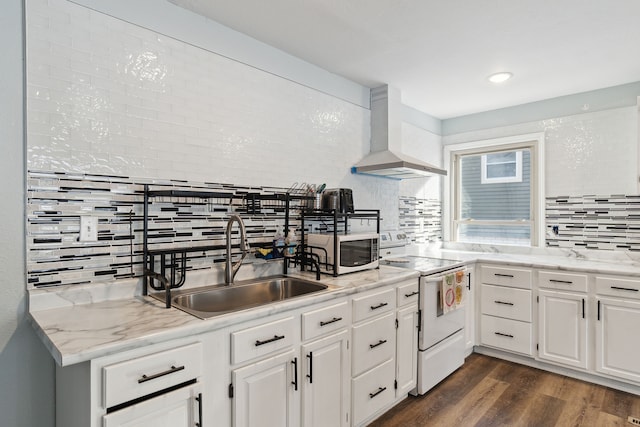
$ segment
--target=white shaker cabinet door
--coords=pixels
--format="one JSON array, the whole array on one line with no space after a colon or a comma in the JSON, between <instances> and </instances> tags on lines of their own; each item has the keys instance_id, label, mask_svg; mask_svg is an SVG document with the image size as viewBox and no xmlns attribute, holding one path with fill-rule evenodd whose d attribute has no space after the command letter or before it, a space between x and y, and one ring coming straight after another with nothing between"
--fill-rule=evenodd
<instances>
[{"instance_id":1,"label":"white shaker cabinet door","mask_svg":"<svg viewBox=\"0 0 640 427\"><path fill-rule=\"evenodd\" d=\"M596 371L640 383L640 341L637 336L640 329L640 302L611 298L598 298L597 303L596 338Z\"/></svg>"},{"instance_id":2,"label":"white shaker cabinet door","mask_svg":"<svg viewBox=\"0 0 640 427\"><path fill-rule=\"evenodd\" d=\"M233 424L237 427L278 427L297 426L299 422L299 397L300 372L297 352L293 350L232 371L232 378L234 387L233 408Z\"/></svg>"},{"instance_id":3,"label":"white shaker cabinet door","mask_svg":"<svg viewBox=\"0 0 640 427\"><path fill-rule=\"evenodd\" d=\"M396 378L397 384L396 397L405 396L416 387L417 377L417 364L418 322L418 305L413 305L398 311L397 316L398 326L396 332Z\"/></svg>"},{"instance_id":4,"label":"white shaker cabinet door","mask_svg":"<svg viewBox=\"0 0 640 427\"><path fill-rule=\"evenodd\" d=\"M587 369L587 317L585 312L586 308L586 295L540 290L539 295L539 309L538 326L539 345L538 358L582 369Z\"/></svg>"},{"instance_id":5,"label":"white shaker cabinet door","mask_svg":"<svg viewBox=\"0 0 640 427\"><path fill-rule=\"evenodd\" d=\"M191 427L204 424L201 418L202 410L202 398L199 385L193 385L176 390L142 402L103 416L103 427Z\"/></svg>"},{"instance_id":6,"label":"white shaker cabinet door","mask_svg":"<svg viewBox=\"0 0 640 427\"><path fill-rule=\"evenodd\" d=\"M302 425L306 427L348 426L348 415L350 404L349 388L350 366L350 359L347 348L349 333L345 330L341 332L313 342L302 347L303 368L302 413Z\"/></svg>"}]
</instances>

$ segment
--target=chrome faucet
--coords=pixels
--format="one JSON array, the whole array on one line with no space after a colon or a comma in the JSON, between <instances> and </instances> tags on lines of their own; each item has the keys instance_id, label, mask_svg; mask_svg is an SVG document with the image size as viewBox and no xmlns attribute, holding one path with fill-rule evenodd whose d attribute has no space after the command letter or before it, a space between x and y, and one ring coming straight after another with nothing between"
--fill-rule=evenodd
<instances>
[{"instance_id":1,"label":"chrome faucet","mask_svg":"<svg viewBox=\"0 0 640 427\"><path fill-rule=\"evenodd\" d=\"M249 252L249 244L246 237L246 232L244 224L240 216L236 214L230 216L227 224L225 236L226 238L226 251L225 274L225 283L228 285L233 284L233 280L239 269L244 259ZM241 259L234 264L232 264L231 256L231 230L234 222L237 222L240 230L240 240L241 238L240 247L242 254Z\"/></svg>"}]
</instances>

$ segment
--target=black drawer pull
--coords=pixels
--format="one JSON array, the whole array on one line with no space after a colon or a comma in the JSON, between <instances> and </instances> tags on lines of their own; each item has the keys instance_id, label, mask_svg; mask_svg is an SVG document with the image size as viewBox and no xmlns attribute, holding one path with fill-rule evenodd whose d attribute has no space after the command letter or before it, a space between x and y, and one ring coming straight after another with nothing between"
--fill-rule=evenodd
<instances>
[{"instance_id":1,"label":"black drawer pull","mask_svg":"<svg viewBox=\"0 0 640 427\"><path fill-rule=\"evenodd\" d=\"M514 278L514 276L509 274L506 274L494 273L495 276L501 277Z\"/></svg>"},{"instance_id":2,"label":"black drawer pull","mask_svg":"<svg viewBox=\"0 0 640 427\"><path fill-rule=\"evenodd\" d=\"M369 393L370 398L373 398L381 393L386 390L386 387L379 387L377 391L373 393Z\"/></svg>"},{"instance_id":3,"label":"black drawer pull","mask_svg":"<svg viewBox=\"0 0 640 427\"><path fill-rule=\"evenodd\" d=\"M414 291L414 292L407 294L404 295L406 296L404 297L409 298L415 295L419 294L419 291Z\"/></svg>"},{"instance_id":4,"label":"black drawer pull","mask_svg":"<svg viewBox=\"0 0 640 427\"><path fill-rule=\"evenodd\" d=\"M499 332L495 332L495 335L497 335L510 338L514 338L514 336L510 334L507 334Z\"/></svg>"},{"instance_id":5,"label":"black drawer pull","mask_svg":"<svg viewBox=\"0 0 640 427\"><path fill-rule=\"evenodd\" d=\"M333 317L331 320L327 321L321 321L320 324L321 327L337 322L342 320L344 318L340 317Z\"/></svg>"},{"instance_id":6,"label":"black drawer pull","mask_svg":"<svg viewBox=\"0 0 640 427\"><path fill-rule=\"evenodd\" d=\"M383 307L388 305L389 304L384 302L382 303L381 303L375 306L370 306L371 310L375 310Z\"/></svg>"},{"instance_id":7,"label":"black drawer pull","mask_svg":"<svg viewBox=\"0 0 640 427\"><path fill-rule=\"evenodd\" d=\"M161 372L156 374L150 375L143 374L138 380L139 384L164 376L177 372L181 371L185 369L185 366L172 366L169 370Z\"/></svg>"},{"instance_id":8,"label":"black drawer pull","mask_svg":"<svg viewBox=\"0 0 640 427\"><path fill-rule=\"evenodd\" d=\"M616 290L626 291L637 292L639 291L639 289L631 288L619 287L615 286L611 286L611 289Z\"/></svg>"},{"instance_id":9,"label":"black drawer pull","mask_svg":"<svg viewBox=\"0 0 640 427\"><path fill-rule=\"evenodd\" d=\"M550 282L554 283L569 284L573 284L573 282L571 281L561 280L553 279L549 279Z\"/></svg>"},{"instance_id":10,"label":"black drawer pull","mask_svg":"<svg viewBox=\"0 0 640 427\"><path fill-rule=\"evenodd\" d=\"M505 305L514 306L514 303L497 300L494 300L494 303L499 304Z\"/></svg>"},{"instance_id":11,"label":"black drawer pull","mask_svg":"<svg viewBox=\"0 0 640 427\"><path fill-rule=\"evenodd\" d=\"M370 349L376 348L377 347L387 342L387 340L379 340L379 342L375 344L370 344Z\"/></svg>"},{"instance_id":12,"label":"black drawer pull","mask_svg":"<svg viewBox=\"0 0 640 427\"><path fill-rule=\"evenodd\" d=\"M204 427L202 421L202 406L203 408L202 399L202 393L199 393L197 398L196 396L195 400L198 402L198 416L199 422L195 422L195 427Z\"/></svg>"},{"instance_id":13,"label":"black drawer pull","mask_svg":"<svg viewBox=\"0 0 640 427\"><path fill-rule=\"evenodd\" d=\"M274 335L274 337L270 339L264 340L265 341L256 340L255 345L256 347L259 346L273 342L280 340L285 338L285 335L280 336L276 335Z\"/></svg>"}]
</instances>

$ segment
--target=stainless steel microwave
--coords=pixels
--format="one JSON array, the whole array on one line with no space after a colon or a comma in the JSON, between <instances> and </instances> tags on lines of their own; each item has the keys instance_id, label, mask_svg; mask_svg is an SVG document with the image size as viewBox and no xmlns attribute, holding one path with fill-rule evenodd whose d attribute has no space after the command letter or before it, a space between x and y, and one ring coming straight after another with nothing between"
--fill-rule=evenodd
<instances>
[{"instance_id":1,"label":"stainless steel microwave","mask_svg":"<svg viewBox=\"0 0 640 427\"><path fill-rule=\"evenodd\" d=\"M379 251L379 234L375 233L337 234L329 233L327 234L309 234L306 239L308 250L318 256L321 266L326 268L328 272L333 272L334 265L337 274L344 274L378 267Z\"/></svg>"}]
</instances>

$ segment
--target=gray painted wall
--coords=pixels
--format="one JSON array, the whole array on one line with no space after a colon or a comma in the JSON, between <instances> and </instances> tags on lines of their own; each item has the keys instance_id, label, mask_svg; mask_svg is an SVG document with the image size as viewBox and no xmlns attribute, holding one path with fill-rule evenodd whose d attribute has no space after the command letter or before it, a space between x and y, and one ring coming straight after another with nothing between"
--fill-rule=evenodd
<instances>
[{"instance_id":1,"label":"gray painted wall","mask_svg":"<svg viewBox=\"0 0 640 427\"><path fill-rule=\"evenodd\" d=\"M2 51L0 81L0 137L2 152L0 159L0 198L2 205L0 216L0 235L2 239L0 250L0 423L4 427L47 427L55 425L54 392L54 362L28 322L26 316L27 309L25 275L24 188L23 103L22 0L4 0L0 17L0 53Z\"/></svg>"}]
</instances>

